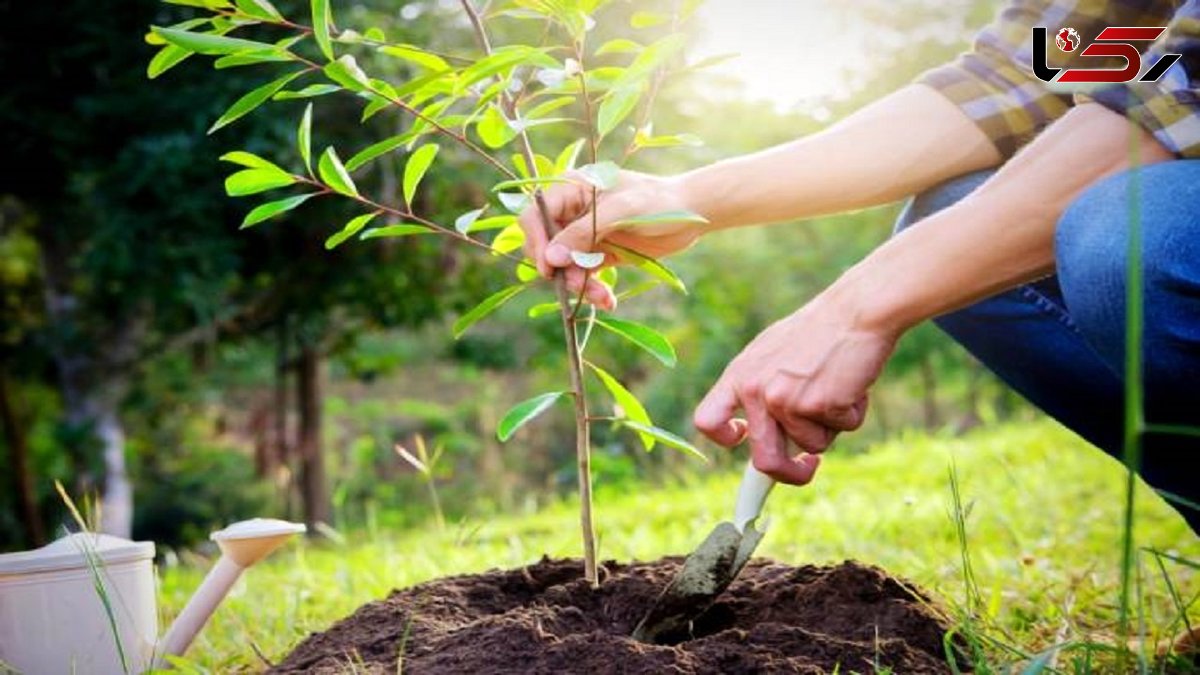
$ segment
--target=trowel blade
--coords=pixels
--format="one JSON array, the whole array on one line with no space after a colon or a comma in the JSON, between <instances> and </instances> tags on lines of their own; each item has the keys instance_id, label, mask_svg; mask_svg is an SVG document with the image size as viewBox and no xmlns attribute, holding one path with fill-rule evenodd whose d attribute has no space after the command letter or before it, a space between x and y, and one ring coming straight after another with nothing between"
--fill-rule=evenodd
<instances>
[{"instance_id":1,"label":"trowel blade","mask_svg":"<svg viewBox=\"0 0 1200 675\"><path fill-rule=\"evenodd\" d=\"M691 622L709 608L715 600L732 582L763 536L749 526L745 536L731 523L726 521L719 524L684 562L680 569L635 629L632 637L643 642L653 642L662 635L685 630Z\"/></svg>"}]
</instances>

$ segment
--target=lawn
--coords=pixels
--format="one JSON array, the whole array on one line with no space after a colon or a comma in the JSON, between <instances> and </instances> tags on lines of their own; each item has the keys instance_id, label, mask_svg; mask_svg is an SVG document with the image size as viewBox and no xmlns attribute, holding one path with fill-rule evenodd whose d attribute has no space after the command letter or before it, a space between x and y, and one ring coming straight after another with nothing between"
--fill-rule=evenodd
<instances>
[{"instance_id":1,"label":"lawn","mask_svg":"<svg viewBox=\"0 0 1200 675\"><path fill-rule=\"evenodd\" d=\"M960 616L969 602L950 483L951 466L956 467L966 521L967 546L979 594L971 630L985 636L989 659L998 667L1018 662L1055 644L1113 641L1117 614L1124 469L1050 421L1024 425L995 427L956 437L910 433L860 454L830 454L815 484L805 489L777 489L767 507L773 523L759 554L795 564L831 562L851 558L877 565L933 590ZM344 540L291 546L248 574L188 653L188 664L212 672L262 668L263 659L280 659L296 641L392 590L436 577L528 563L543 555L574 556L578 550L573 503L566 502L533 514L507 514L436 528L397 532L366 530L344 534ZM615 489L601 486L597 501L601 554L606 559L646 559L689 551L717 521L728 517L738 476L722 470L674 485ZM1147 644L1180 627L1176 598L1185 606L1200 593L1200 576L1193 567L1141 554L1138 619ZM1137 545L1200 561L1200 542L1170 508L1143 486L1137 504ZM180 610L204 569L187 564L162 571L163 599L167 619ZM1058 656L1058 667L1068 672L1085 663L1091 650L1075 647Z\"/></svg>"}]
</instances>

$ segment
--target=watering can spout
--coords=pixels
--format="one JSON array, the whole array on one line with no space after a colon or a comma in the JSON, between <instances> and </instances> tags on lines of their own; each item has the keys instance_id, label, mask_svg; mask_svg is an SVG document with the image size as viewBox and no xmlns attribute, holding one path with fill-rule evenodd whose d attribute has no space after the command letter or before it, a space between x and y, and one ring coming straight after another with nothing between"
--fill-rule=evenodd
<instances>
[{"instance_id":1,"label":"watering can spout","mask_svg":"<svg viewBox=\"0 0 1200 675\"><path fill-rule=\"evenodd\" d=\"M211 569L183 610L170 627L160 646L156 667L167 667L165 656L181 656L186 650L245 569L260 561L295 535L305 531L305 525L272 519L253 519L233 524L211 535L211 539L216 542L222 554L215 566Z\"/></svg>"}]
</instances>

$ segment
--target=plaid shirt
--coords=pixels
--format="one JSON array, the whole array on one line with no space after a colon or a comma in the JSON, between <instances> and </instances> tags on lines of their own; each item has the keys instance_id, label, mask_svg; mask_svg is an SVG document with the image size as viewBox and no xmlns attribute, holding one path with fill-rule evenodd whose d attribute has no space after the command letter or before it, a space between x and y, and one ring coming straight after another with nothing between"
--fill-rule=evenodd
<instances>
[{"instance_id":1,"label":"plaid shirt","mask_svg":"<svg viewBox=\"0 0 1200 675\"><path fill-rule=\"evenodd\" d=\"M1200 158L1200 0L1013 0L976 36L972 49L950 64L925 73L918 81L935 88L965 112L989 137L1004 156L1009 157L1077 102L1093 100L1135 121L1155 136L1165 147L1184 158ZM1107 26L1146 27L1170 26L1168 32L1144 51L1143 73L1165 52L1184 56L1155 83L1106 84L1083 93L1072 93L1060 85L1048 84L1034 76L1032 68L1032 29L1035 25L1048 28L1048 65L1053 68L1088 67L1124 67L1124 58L1111 59L1109 64L1090 56L1083 65L1078 56L1084 44L1067 55L1055 46L1054 37L1061 28L1076 28L1085 44Z\"/></svg>"}]
</instances>

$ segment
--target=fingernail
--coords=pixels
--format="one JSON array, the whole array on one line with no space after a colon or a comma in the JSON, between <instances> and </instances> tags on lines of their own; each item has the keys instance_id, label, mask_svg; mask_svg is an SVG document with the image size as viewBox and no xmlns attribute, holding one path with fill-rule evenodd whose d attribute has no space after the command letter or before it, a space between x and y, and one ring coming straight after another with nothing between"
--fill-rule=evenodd
<instances>
[{"instance_id":1,"label":"fingernail","mask_svg":"<svg viewBox=\"0 0 1200 675\"><path fill-rule=\"evenodd\" d=\"M552 244L546 248L545 259L551 264L557 267L563 267L571 264L571 256L568 248L560 244Z\"/></svg>"}]
</instances>

